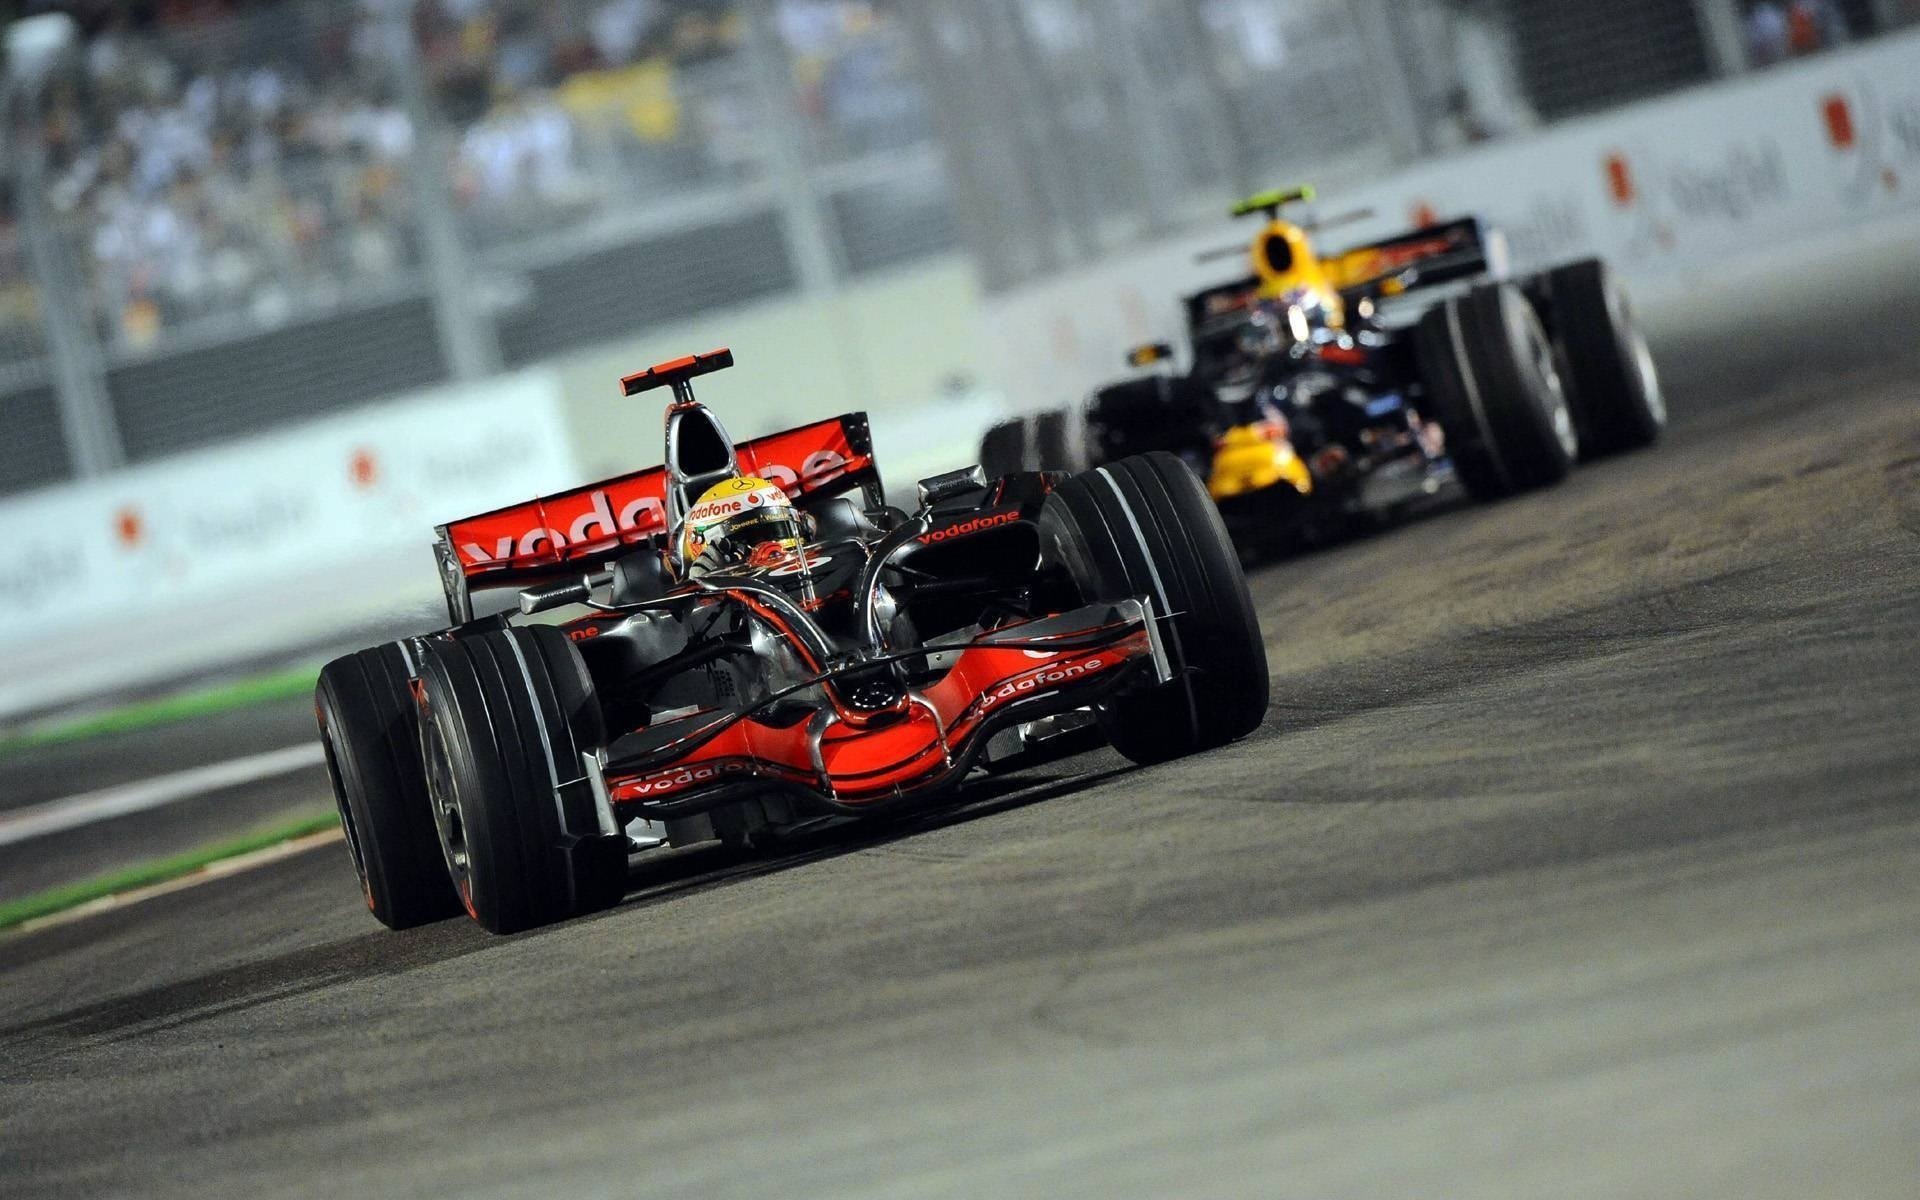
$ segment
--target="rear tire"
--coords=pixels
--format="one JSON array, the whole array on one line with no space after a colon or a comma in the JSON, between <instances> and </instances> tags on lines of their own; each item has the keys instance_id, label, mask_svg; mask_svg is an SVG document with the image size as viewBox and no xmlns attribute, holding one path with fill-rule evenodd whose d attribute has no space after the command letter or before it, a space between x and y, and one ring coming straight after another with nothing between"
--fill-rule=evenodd
<instances>
[{"instance_id":1,"label":"rear tire","mask_svg":"<svg viewBox=\"0 0 1920 1200\"><path fill-rule=\"evenodd\" d=\"M368 909L388 928L404 929L454 916L462 909L441 854L418 751L417 723L404 656L396 643L341 657L322 668L315 692L316 718L345 839Z\"/></svg>"},{"instance_id":2,"label":"rear tire","mask_svg":"<svg viewBox=\"0 0 1920 1200\"><path fill-rule=\"evenodd\" d=\"M1492 499L1559 482L1570 472L1579 448L1572 414L1551 345L1534 310L1518 289L1508 284L1491 284L1447 300L1423 315L1415 331L1416 349L1434 414L1445 432L1450 454L1463 485L1478 499Z\"/></svg>"},{"instance_id":3,"label":"rear tire","mask_svg":"<svg viewBox=\"0 0 1920 1200\"><path fill-rule=\"evenodd\" d=\"M1190 469L1170 453L1156 452L1120 460L1068 479L1047 499L1040 520L1045 557L1063 566L1087 601L1149 596L1176 676L1171 682L1120 696L1099 706L1101 724L1117 751L1137 763L1156 763L1223 745L1251 733L1263 721L1270 691L1265 646L1240 562L1211 500Z\"/></svg>"},{"instance_id":4,"label":"rear tire","mask_svg":"<svg viewBox=\"0 0 1920 1200\"><path fill-rule=\"evenodd\" d=\"M594 796L582 775L581 754L605 743L602 715L583 661L562 632L552 627L519 627L435 644L422 667L426 714L421 726L425 774L447 868L470 915L489 931L508 934L616 904L625 891L627 859L626 837L600 829Z\"/></svg>"},{"instance_id":5,"label":"rear tire","mask_svg":"<svg viewBox=\"0 0 1920 1200\"><path fill-rule=\"evenodd\" d=\"M1193 376L1148 376L1123 381L1098 389L1086 407L1084 419L1088 427L1085 439L1092 462L1111 461L1160 449L1195 464L1204 479L1214 454L1214 429L1220 410L1211 387Z\"/></svg>"},{"instance_id":6,"label":"rear tire","mask_svg":"<svg viewBox=\"0 0 1920 1200\"><path fill-rule=\"evenodd\" d=\"M1080 446L1081 439L1075 437L1074 422L1081 420L1079 412L1073 409L1059 409L1042 413L1034 418L1035 470L1077 472L1085 466Z\"/></svg>"},{"instance_id":7,"label":"rear tire","mask_svg":"<svg viewBox=\"0 0 1920 1200\"><path fill-rule=\"evenodd\" d=\"M980 451L980 466L988 479L995 479L1022 472L1025 468L1027 439L1027 418L1018 418L992 426L983 436Z\"/></svg>"},{"instance_id":8,"label":"rear tire","mask_svg":"<svg viewBox=\"0 0 1920 1200\"><path fill-rule=\"evenodd\" d=\"M1658 441L1667 423L1667 412L1653 359L1626 292L1610 268L1598 259L1585 259L1555 269L1544 276L1556 339L1565 363L1569 397L1580 432L1582 455L1590 459L1647 447Z\"/></svg>"}]
</instances>

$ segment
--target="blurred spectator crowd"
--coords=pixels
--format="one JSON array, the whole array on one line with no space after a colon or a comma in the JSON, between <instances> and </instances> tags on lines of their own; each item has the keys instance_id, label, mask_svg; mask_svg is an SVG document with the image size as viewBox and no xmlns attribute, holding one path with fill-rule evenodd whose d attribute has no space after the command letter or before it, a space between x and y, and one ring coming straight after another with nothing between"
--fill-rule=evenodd
<instances>
[{"instance_id":1,"label":"blurred spectator crowd","mask_svg":"<svg viewBox=\"0 0 1920 1200\"><path fill-rule=\"evenodd\" d=\"M40 344L38 299L25 259L25 248L19 236L12 188L6 180L0 178L0 368L38 357Z\"/></svg>"},{"instance_id":2,"label":"blurred spectator crowd","mask_svg":"<svg viewBox=\"0 0 1920 1200\"><path fill-rule=\"evenodd\" d=\"M1751 0L1746 9L1746 35L1749 64L1761 67L1835 47L1849 40L1850 34L1845 16L1833 0Z\"/></svg>"},{"instance_id":3,"label":"blurred spectator crowd","mask_svg":"<svg viewBox=\"0 0 1920 1200\"><path fill-rule=\"evenodd\" d=\"M479 249L707 184L735 183L759 170L765 127L743 49L750 32L735 0L89 0L26 5L28 13L55 8L76 17L84 39L76 69L54 76L39 99L48 158L48 198L87 281L104 340L137 350L199 323L272 325L301 311L403 284L422 258L421 205L429 195L451 195L467 244ZM777 0L774 27L792 72L792 97L816 134L818 157L861 152L920 135L918 96L885 0ZM422 113L444 130L444 161L423 160ZM12 253L11 213L0 207L0 257Z\"/></svg>"}]
</instances>

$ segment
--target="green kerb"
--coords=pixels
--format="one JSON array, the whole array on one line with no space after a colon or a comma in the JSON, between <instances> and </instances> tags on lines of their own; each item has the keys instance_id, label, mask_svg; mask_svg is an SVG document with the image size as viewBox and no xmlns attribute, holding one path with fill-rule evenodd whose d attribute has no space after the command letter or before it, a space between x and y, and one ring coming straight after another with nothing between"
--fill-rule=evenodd
<instances>
[{"instance_id":1,"label":"green kerb","mask_svg":"<svg viewBox=\"0 0 1920 1200\"><path fill-rule=\"evenodd\" d=\"M105 874L81 882L57 887L17 900L0 902L0 931L107 897L174 880L214 863L258 851L332 828L339 823L336 811L330 809L309 813L170 857Z\"/></svg>"}]
</instances>

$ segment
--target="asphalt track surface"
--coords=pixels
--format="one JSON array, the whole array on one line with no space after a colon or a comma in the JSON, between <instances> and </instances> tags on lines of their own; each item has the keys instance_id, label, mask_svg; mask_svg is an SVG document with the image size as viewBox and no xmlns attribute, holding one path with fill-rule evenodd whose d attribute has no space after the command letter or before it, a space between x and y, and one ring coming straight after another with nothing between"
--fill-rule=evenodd
<instances>
[{"instance_id":1,"label":"asphalt track surface","mask_svg":"<svg viewBox=\"0 0 1920 1200\"><path fill-rule=\"evenodd\" d=\"M1002 782L965 811L753 861L698 851L641 862L624 906L546 931L498 940L464 921L389 935L360 910L345 855L335 846L99 917L0 941L0 1195L1250 1196L1913 1197L1920 1192L1920 388L1884 338L1920 327L1909 299L1876 329L1838 328L1810 354L1802 329L1663 344L1677 424L1661 450L1583 470L1561 488L1492 507L1468 507L1256 573L1254 584L1271 649L1275 705L1258 735L1205 758L1139 771L1102 751ZM303 716L295 707L144 744L149 767L268 748ZM142 770L96 748L35 759L53 795ZM325 799L311 776L292 776L225 799L261 808ZM147 838L133 823L94 843Z\"/></svg>"}]
</instances>

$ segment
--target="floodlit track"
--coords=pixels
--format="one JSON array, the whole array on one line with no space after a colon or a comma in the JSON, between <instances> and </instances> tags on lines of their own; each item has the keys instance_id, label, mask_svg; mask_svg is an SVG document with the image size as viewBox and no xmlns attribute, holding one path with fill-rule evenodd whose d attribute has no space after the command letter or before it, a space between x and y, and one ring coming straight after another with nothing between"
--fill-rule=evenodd
<instances>
[{"instance_id":1,"label":"floodlit track","mask_svg":"<svg viewBox=\"0 0 1920 1200\"><path fill-rule=\"evenodd\" d=\"M1003 783L968 811L756 862L690 853L648 864L622 908L543 932L497 940L464 921L388 935L358 908L347 858L336 847L0 945L0 1193L12 1196L146 1195L1243 1196L1913 1196L1920 1181L1920 497L1920 394L1909 362L1776 374L1794 352L1758 337L1667 348L1678 426L1661 450L1590 468L1556 491L1441 516L1258 573L1254 583L1272 650L1275 703L1265 730L1223 753L1143 771L1102 752Z\"/></svg>"}]
</instances>

